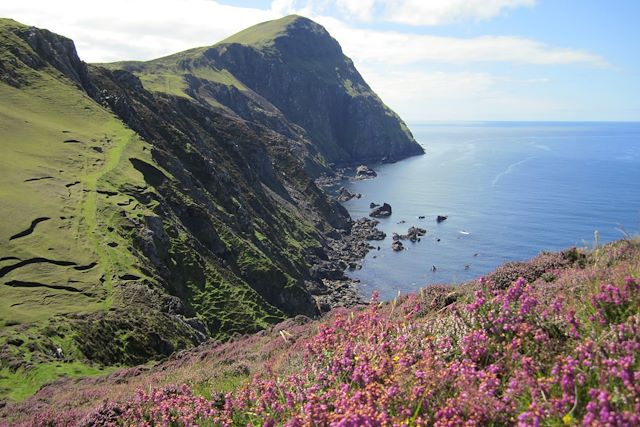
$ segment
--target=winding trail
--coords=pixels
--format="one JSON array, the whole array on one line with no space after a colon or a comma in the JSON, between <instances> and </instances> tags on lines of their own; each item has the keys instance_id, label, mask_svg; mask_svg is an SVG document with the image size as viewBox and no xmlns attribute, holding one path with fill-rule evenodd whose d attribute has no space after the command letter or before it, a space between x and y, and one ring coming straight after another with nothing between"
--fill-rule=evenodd
<instances>
[{"instance_id":1,"label":"winding trail","mask_svg":"<svg viewBox=\"0 0 640 427\"><path fill-rule=\"evenodd\" d=\"M97 213L97 207L98 185L102 178L116 168L120 163L123 152L136 136L133 135L122 135L122 137L110 138L114 145L105 152L105 163L97 170L85 176L82 181L85 192L82 208L82 213L87 229L89 240L96 249L98 260L98 264L103 270L105 279L104 284L107 294L103 303L106 309L111 308L113 301L113 289L114 263L108 250L102 239L98 226Z\"/></svg>"}]
</instances>

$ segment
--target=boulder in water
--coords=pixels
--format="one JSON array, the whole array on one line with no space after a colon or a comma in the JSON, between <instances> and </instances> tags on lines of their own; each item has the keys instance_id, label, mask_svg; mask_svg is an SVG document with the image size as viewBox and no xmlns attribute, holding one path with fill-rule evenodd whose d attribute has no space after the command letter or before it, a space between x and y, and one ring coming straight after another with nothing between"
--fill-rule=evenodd
<instances>
[{"instance_id":1,"label":"boulder in water","mask_svg":"<svg viewBox=\"0 0 640 427\"><path fill-rule=\"evenodd\" d=\"M391 206L387 203L382 203L384 204L373 209L369 215L372 217L388 217L392 214L392 210Z\"/></svg>"}]
</instances>

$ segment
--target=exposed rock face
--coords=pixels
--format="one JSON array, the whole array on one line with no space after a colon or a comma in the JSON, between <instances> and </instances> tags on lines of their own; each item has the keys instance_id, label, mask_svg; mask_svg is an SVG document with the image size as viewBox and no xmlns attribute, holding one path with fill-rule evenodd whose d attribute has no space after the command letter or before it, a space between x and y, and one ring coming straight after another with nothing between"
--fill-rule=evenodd
<instances>
[{"instance_id":1,"label":"exposed rock face","mask_svg":"<svg viewBox=\"0 0 640 427\"><path fill-rule=\"evenodd\" d=\"M388 217L392 214L392 210L391 206L387 203L383 203L383 205L374 208L369 215L375 218Z\"/></svg>"},{"instance_id":2,"label":"exposed rock face","mask_svg":"<svg viewBox=\"0 0 640 427\"><path fill-rule=\"evenodd\" d=\"M445 221L448 217L449 216L439 215L436 217L436 221L439 223Z\"/></svg>"},{"instance_id":3,"label":"exposed rock face","mask_svg":"<svg viewBox=\"0 0 640 427\"><path fill-rule=\"evenodd\" d=\"M361 238L365 240L382 240L386 238L386 234L377 228L379 221L366 218L362 218L354 222L351 231L351 235L356 238Z\"/></svg>"},{"instance_id":4,"label":"exposed rock face","mask_svg":"<svg viewBox=\"0 0 640 427\"><path fill-rule=\"evenodd\" d=\"M349 232L339 239L328 239L328 261L319 262L327 269L316 269L318 276L322 278L322 285L309 283L309 290L314 296L322 311L326 311L332 307L341 306L348 307L364 303L357 286L357 281L348 278L344 273L345 269L356 270L361 268L360 262L370 250L376 249L368 241L383 240L387 234L376 228L379 221L367 218L362 218L352 222Z\"/></svg>"},{"instance_id":5,"label":"exposed rock face","mask_svg":"<svg viewBox=\"0 0 640 427\"><path fill-rule=\"evenodd\" d=\"M376 249L368 242L374 240L383 240L387 235L376 227L379 221L367 218L361 218L353 222L347 234L336 239L329 239L329 248L328 255L329 259L337 262L343 271L346 268L352 263L358 263L372 249Z\"/></svg>"},{"instance_id":6,"label":"exposed rock face","mask_svg":"<svg viewBox=\"0 0 640 427\"><path fill-rule=\"evenodd\" d=\"M355 177L357 179L369 179L377 177L377 173L372 169L365 165L361 165L356 168L356 172Z\"/></svg>"},{"instance_id":7,"label":"exposed rock face","mask_svg":"<svg viewBox=\"0 0 640 427\"><path fill-rule=\"evenodd\" d=\"M85 90L93 90L89 79L86 64L79 59L76 52L75 46L72 40L46 30L25 26L14 21L5 19L3 21L12 27L14 33L25 42L26 46L17 46L13 44L1 44L0 49L10 51L12 55L26 66L35 69L41 69L47 66L51 66ZM16 63L8 64L0 60L0 81L19 87L27 83L16 72ZM25 49L27 45L31 49Z\"/></svg>"}]
</instances>

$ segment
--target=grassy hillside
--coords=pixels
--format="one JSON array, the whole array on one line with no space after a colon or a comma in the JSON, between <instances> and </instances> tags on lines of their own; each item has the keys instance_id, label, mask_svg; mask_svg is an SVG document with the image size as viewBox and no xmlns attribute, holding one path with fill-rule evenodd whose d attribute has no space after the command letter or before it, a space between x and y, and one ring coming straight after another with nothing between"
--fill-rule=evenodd
<instances>
[{"instance_id":1,"label":"grassy hillside","mask_svg":"<svg viewBox=\"0 0 640 427\"><path fill-rule=\"evenodd\" d=\"M0 315L5 322L26 322L46 319L56 314L72 311L87 311L111 308L113 301L114 277L128 274L143 277L126 247L127 243L114 231L120 220L115 214L123 213L134 217L149 214L153 208L129 203L129 197L118 192L119 187L125 185L149 192L141 174L132 167L130 157L150 162L150 152L143 142L110 113L97 105L67 82L43 73L39 82L22 89L0 84L0 125L3 129L0 189L2 196L0 235L4 255L11 254L2 258L2 309Z\"/></svg>"},{"instance_id":2,"label":"grassy hillside","mask_svg":"<svg viewBox=\"0 0 640 427\"><path fill-rule=\"evenodd\" d=\"M182 354L156 367L117 372L98 381L62 382L41 391L33 398L55 410L34 409L30 402L7 408L5 414L29 411L12 419L20 423L46 418L53 425L65 425L66 421L81 419L89 423L115 422L184 425L371 425L579 425L638 425L640 393L637 383L640 361L640 240L617 242L591 251L571 250L554 254L542 254L529 262L506 264L487 277L462 286L432 286L382 305L374 298L367 308L334 311L321 320L293 319L261 333L223 344L213 344Z\"/></svg>"},{"instance_id":3,"label":"grassy hillside","mask_svg":"<svg viewBox=\"0 0 640 427\"><path fill-rule=\"evenodd\" d=\"M187 75L194 76L205 82L216 83L237 88L243 92L249 89L227 70L216 67L215 62L209 61L202 57L213 47L199 47L147 62L137 61L124 61L104 64L100 65L113 70L124 69L131 71L139 78L147 90L179 96L188 97L189 84L186 79ZM236 43L247 45L259 49L272 46L276 38L280 37L286 34L288 26L300 17L296 15L291 15L278 20L268 21L246 29L221 41L217 45ZM210 102L217 103L215 99L208 97Z\"/></svg>"},{"instance_id":4,"label":"grassy hillside","mask_svg":"<svg viewBox=\"0 0 640 427\"><path fill-rule=\"evenodd\" d=\"M322 232L330 229L328 218L344 222L348 217L315 187L293 149L300 143L260 126L251 126L208 105L195 102L179 93L147 92L137 79L127 72L87 66L79 60L70 39L4 19L0 20L0 219L0 399L21 400L35 392L41 385L60 376L95 375L118 366L145 363L192 346L211 336L225 341L233 334L258 331L295 313L314 314L317 308L304 283L309 280L308 256L322 253ZM228 73L203 68L202 74L213 81L238 85Z\"/></svg>"},{"instance_id":5,"label":"grassy hillside","mask_svg":"<svg viewBox=\"0 0 640 427\"><path fill-rule=\"evenodd\" d=\"M83 358L74 339L78 334L62 316L72 313L85 314L112 309L118 302L118 287L128 280L148 279L131 251L130 243L122 231L123 220L152 215L153 205L135 204L130 196L121 192L122 187L134 188L141 192L153 193L129 159L151 162L150 148L109 111L98 105L65 76L49 66L38 68L28 66L30 47L15 33L15 29L27 28L12 21L1 20L3 66L11 62L17 86L0 81L0 122L2 155L0 159L0 243L0 341L3 359L0 365L0 396L19 399L30 395L43 383L61 375L84 375L104 372L103 368L93 367ZM57 346L77 362L61 364L53 355Z\"/></svg>"}]
</instances>

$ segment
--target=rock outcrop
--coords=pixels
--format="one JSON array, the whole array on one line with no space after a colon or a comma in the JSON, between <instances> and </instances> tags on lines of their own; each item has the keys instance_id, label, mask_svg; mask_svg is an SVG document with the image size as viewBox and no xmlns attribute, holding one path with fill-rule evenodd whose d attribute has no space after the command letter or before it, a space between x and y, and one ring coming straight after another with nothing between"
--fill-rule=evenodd
<instances>
[{"instance_id":1,"label":"rock outcrop","mask_svg":"<svg viewBox=\"0 0 640 427\"><path fill-rule=\"evenodd\" d=\"M397 252L401 251L405 249L403 244L399 241L397 240L393 242L391 246L393 251Z\"/></svg>"},{"instance_id":2,"label":"rock outcrop","mask_svg":"<svg viewBox=\"0 0 640 427\"><path fill-rule=\"evenodd\" d=\"M407 233L402 235L394 233L392 237L394 241L403 240L409 240L413 242L419 241L421 236L424 236L427 232L427 230L417 227L412 226L408 229Z\"/></svg>"},{"instance_id":3,"label":"rock outcrop","mask_svg":"<svg viewBox=\"0 0 640 427\"><path fill-rule=\"evenodd\" d=\"M383 205L375 207L371 212L369 216L376 218L380 218L387 217L391 216L392 212L392 210L391 206L387 203L383 203Z\"/></svg>"}]
</instances>

